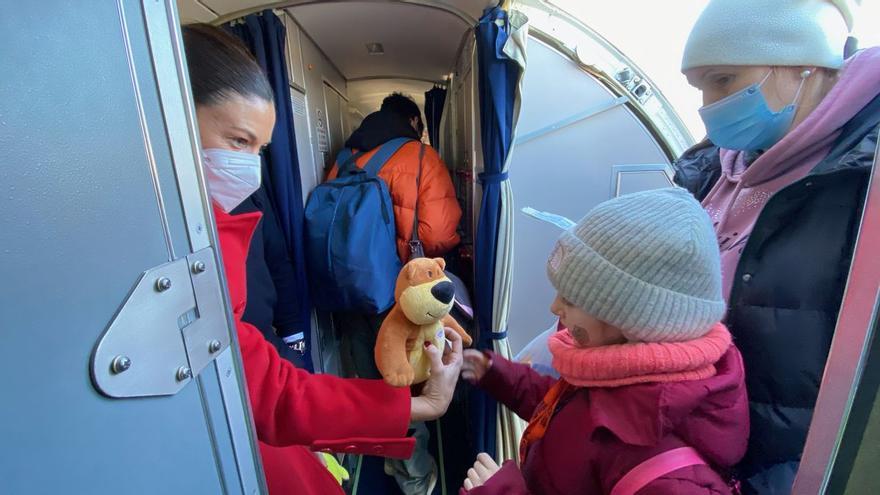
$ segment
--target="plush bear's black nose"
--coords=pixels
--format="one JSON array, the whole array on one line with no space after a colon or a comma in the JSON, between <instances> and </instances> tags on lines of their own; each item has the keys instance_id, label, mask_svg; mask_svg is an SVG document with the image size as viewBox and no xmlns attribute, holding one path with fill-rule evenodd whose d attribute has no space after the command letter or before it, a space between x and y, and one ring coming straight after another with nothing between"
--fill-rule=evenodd
<instances>
[{"instance_id":1,"label":"plush bear's black nose","mask_svg":"<svg viewBox=\"0 0 880 495\"><path fill-rule=\"evenodd\" d=\"M455 292L453 283L449 281L444 281L435 285L431 290L432 295L439 301L445 304L447 304L452 301Z\"/></svg>"}]
</instances>

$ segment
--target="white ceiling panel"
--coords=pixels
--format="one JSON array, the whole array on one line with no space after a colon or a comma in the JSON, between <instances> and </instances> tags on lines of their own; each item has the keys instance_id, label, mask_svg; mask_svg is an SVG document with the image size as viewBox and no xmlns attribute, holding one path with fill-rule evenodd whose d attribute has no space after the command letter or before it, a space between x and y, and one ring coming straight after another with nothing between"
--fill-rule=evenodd
<instances>
[{"instance_id":1,"label":"white ceiling panel","mask_svg":"<svg viewBox=\"0 0 880 495\"><path fill-rule=\"evenodd\" d=\"M201 22L208 23L214 20L217 16L210 10L196 0L177 0L177 6L181 22L185 24L197 22Z\"/></svg>"},{"instance_id":2,"label":"white ceiling panel","mask_svg":"<svg viewBox=\"0 0 880 495\"><path fill-rule=\"evenodd\" d=\"M498 4L499 0L437 0L435 3L447 5L467 13L472 19L479 19L482 15L483 11L487 8Z\"/></svg>"},{"instance_id":3,"label":"white ceiling panel","mask_svg":"<svg viewBox=\"0 0 880 495\"><path fill-rule=\"evenodd\" d=\"M399 3L346 2L309 5L288 9L296 20L348 79L382 76L418 78L439 81L452 69L463 34L470 28L457 17L443 11ZM365 46L369 43L382 43L385 55L369 55Z\"/></svg>"},{"instance_id":4,"label":"white ceiling panel","mask_svg":"<svg viewBox=\"0 0 880 495\"><path fill-rule=\"evenodd\" d=\"M415 0L389 1L367 0L314 2L310 0L271 1L261 0L177 0L182 20L186 22L209 22L230 16L255 12L268 7L276 8L290 6L288 10L309 35L348 79L372 77L394 77L439 80L452 68L463 35L481 15L484 9L497 3L497 0ZM366 43L382 43L385 55L368 55Z\"/></svg>"},{"instance_id":5,"label":"white ceiling panel","mask_svg":"<svg viewBox=\"0 0 880 495\"><path fill-rule=\"evenodd\" d=\"M276 8L291 7L308 4L322 4L326 5L346 0L335 0L323 2L311 0L270 1L262 0L199 0L220 16L238 13L247 13L268 8ZM499 0L402 0L405 1L415 1L426 4L432 4L442 7L447 7L472 19L478 19L485 8L497 4ZM393 3L393 0L373 0L373 3ZM182 1L195 1L193 0L178 0Z\"/></svg>"},{"instance_id":6,"label":"white ceiling panel","mask_svg":"<svg viewBox=\"0 0 880 495\"><path fill-rule=\"evenodd\" d=\"M381 105L382 100L391 93L399 92L411 97L416 101L420 108L424 108L424 93L434 86L430 83L410 80L388 79L384 80L368 80L349 82L347 86L348 97L351 105L355 107L364 115L377 111Z\"/></svg>"},{"instance_id":7,"label":"white ceiling panel","mask_svg":"<svg viewBox=\"0 0 880 495\"><path fill-rule=\"evenodd\" d=\"M277 4L279 2L268 2L264 0L200 0L203 3L221 16L237 12L257 9L264 6Z\"/></svg>"}]
</instances>

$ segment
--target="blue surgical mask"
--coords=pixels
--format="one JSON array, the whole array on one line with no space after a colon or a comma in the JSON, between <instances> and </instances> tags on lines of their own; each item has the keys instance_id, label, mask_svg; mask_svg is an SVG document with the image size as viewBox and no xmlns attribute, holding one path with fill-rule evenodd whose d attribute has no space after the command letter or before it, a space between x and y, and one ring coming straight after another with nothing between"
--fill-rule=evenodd
<instances>
[{"instance_id":1,"label":"blue surgical mask","mask_svg":"<svg viewBox=\"0 0 880 495\"><path fill-rule=\"evenodd\" d=\"M751 151L767 150L778 142L790 129L794 119L798 100L806 78L810 72L805 72L801 83L793 102L777 112L771 110L761 90L769 77L770 73L760 82L752 85L719 101L703 107L698 111L706 127L709 139L719 147L732 150Z\"/></svg>"}]
</instances>

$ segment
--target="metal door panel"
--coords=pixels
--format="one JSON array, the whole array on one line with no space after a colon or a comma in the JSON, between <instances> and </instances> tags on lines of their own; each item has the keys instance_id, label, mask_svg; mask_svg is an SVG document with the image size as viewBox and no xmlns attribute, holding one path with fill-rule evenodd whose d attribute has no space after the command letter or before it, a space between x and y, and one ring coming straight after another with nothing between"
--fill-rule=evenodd
<instances>
[{"instance_id":1,"label":"metal door panel","mask_svg":"<svg viewBox=\"0 0 880 495\"><path fill-rule=\"evenodd\" d=\"M334 88L325 83L323 87L325 106L325 114L327 130L329 134L330 148L329 152L331 157L335 157L342 148L344 143L348 136L343 136L341 113L341 98Z\"/></svg>"},{"instance_id":2,"label":"metal door panel","mask_svg":"<svg viewBox=\"0 0 880 495\"><path fill-rule=\"evenodd\" d=\"M577 220L595 205L612 197L611 184L615 183L618 176L615 166L631 164L668 164L668 159L652 135L621 99L597 80L554 49L532 37L529 41L529 67L525 74L518 138L513 152L510 179L516 210L529 207L558 214ZM515 354L534 338L553 324L554 317L548 309L555 293L546 276L545 261L561 231L555 226L517 214L514 241L513 283L508 331L511 348Z\"/></svg>"},{"instance_id":3,"label":"metal door panel","mask_svg":"<svg viewBox=\"0 0 880 495\"><path fill-rule=\"evenodd\" d=\"M832 493L877 493L869 487L879 485L875 482L878 451L873 443L877 438L876 424L870 425L869 420L877 421L875 411L880 369L877 352L877 332L880 328L880 263L876 254L880 248L880 171L877 167L880 162L880 146L876 151L846 286L805 446L792 492L797 495L806 495Z\"/></svg>"},{"instance_id":4,"label":"metal door panel","mask_svg":"<svg viewBox=\"0 0 880 495\"><path fill-rule=\"evenodd\" d=\"M301 48L300 33L300 28L289 13L285 13L282 17L286 30L286 43L289 79L291 85L295 85L301 88L305 88L305 73Z\"/></svg>"},{"instance_id":5,"label":"metal door panel","mask_svg":"<svg viewBox=\"0 0 880 495\"><path fill-rule=\"evenodd\" d=\"M215 365L173 396L117 401L98 394L89 377L89 360L96 343L143 271L190 253L163 117L147 53L143 14L139 2L126 0L124 4L51 2L17 4L14 14L0 17L0 62L5 72L0 91L0 183L3 189L0 202L7 214L0 229L0 271L5 282L0 290L0 369L4 376L4 397L0 410L0 475L2 493L242 493L245 478L256 479L255 474L238 472L253 452L250 445L232 445L230 430L248 428L240 388L221 390ZM239 418L228 418L224 398L240 406Z\"/></svg>"},{"instance_id":6,"label":"metal door panel","mask_svg":"<svg viewBox=\"0 0 880 495\"><path fill-rule=\"evenodd\" d=\"M247 452L250 446L241 444L248 436L248 423L242 421L230 422L228 416L239 417L244 415L244 405L240 398L231 393L224 393L224 389L228 391L234 391L238 385L232 357L232 349L226 349L213 364L200 375L197 381L206 409L206 419L210 427L209 431L213 434L216 458L221 472L221 479L228 493L254 494L258 492L258 487L262 480L261 469L253 455L244 455L236 456L236 452Z\"/></svg>"},{"instance_id":7,"label":"metal door panel","mask_svg":"<svg viewBox=\"0 0 880 495\"><path fill-rule=\"evenodd\" d=\"M125 22L133 70L137 83L137 90L141 103L141 108L148 126L146 133L150 143L150 149L156 169L160 189L162 193L164 216L169 227L175 258L185 256L190 250L184 215L177 181L174 172L172 155L168 139L169 131L163 116L163 109L154 73L151 66L152 62L145 22L139 21L141 6L140 0L125 0L120 2L127 17L135 22Z\"/></svg>"}]
</instances>

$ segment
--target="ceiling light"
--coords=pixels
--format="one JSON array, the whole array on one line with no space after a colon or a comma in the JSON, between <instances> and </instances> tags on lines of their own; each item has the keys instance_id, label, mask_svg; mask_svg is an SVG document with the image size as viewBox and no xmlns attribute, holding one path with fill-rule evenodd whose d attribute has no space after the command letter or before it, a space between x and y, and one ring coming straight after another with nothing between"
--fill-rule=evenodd
<instances>
[{"instance_id":1,"label":"ceiling light","mask_svg":"<svg viewBox=\"0 0 880 495\"><path fill-rule=\"evenodd\" d=\"M377 42L372 43L367 43L366 46L367 50L370 55L384 55L384 48L382 44Z\"/></svg>"}]
</instances>

